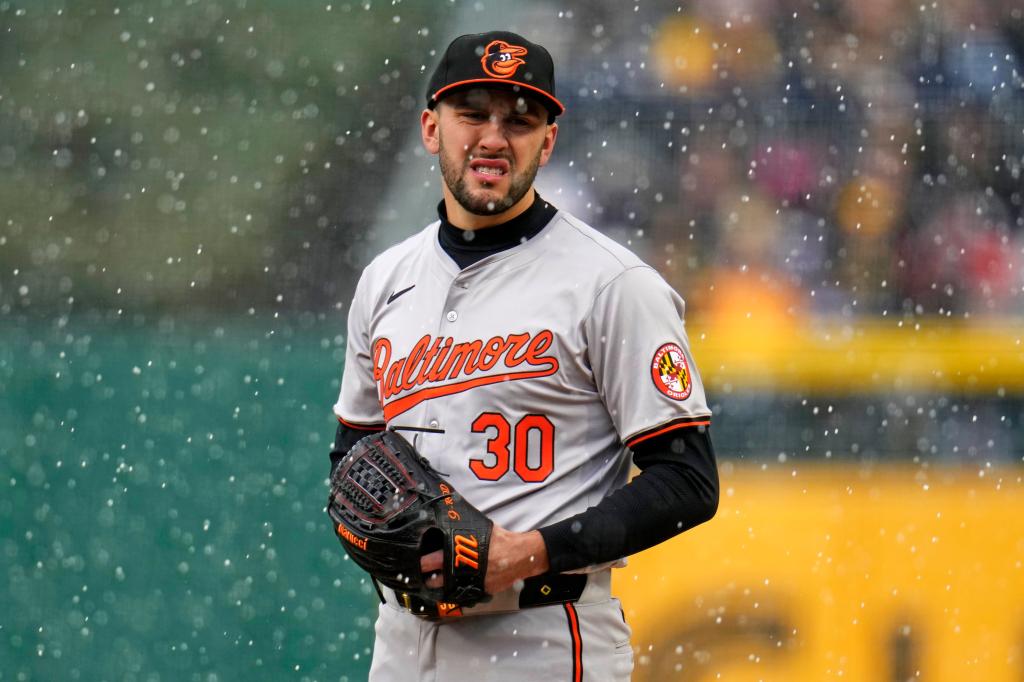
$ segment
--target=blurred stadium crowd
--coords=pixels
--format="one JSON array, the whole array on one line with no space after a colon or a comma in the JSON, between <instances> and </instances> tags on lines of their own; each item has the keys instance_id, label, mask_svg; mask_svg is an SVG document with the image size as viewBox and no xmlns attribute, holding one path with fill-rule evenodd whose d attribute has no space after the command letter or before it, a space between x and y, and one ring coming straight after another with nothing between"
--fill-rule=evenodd
<instances>
[{"instance_id":1,"label":"blurred stadium crowd","mask_svg":"<svg viewBox=\"0 0 1024 682\"><path fill-rule=\"evenodd\" d=\"M729 316L757 309L761 316L942 314L957 318L1024 313L1021 167L1024 162L1024 7L1014 2L859 0L745 0L673 2L456 3L433 6L343 2L299 7L266 1L74 5L52 0L23 4L6 0L0 4L4 40L0 45L0 167L8 179L0 189L0 309L4 313L94 309L174 311L324 310L345 300L379 233L398 239L431 217L436 188L415 129L426 72L454 30L479 30L501 20L551 46L559 67L559 93L568 105L555 158L539 184L548 197L629 244L659 267L699 314ZM396 208L396 199L429 182L413 216ZM412 166L416 182L402 186L398 175Z\"/></svg>"},{"instance_id":2,"label":"blurred stadium crowd","mask_svg":"<svg viewBox=\"0 0 1024 682\"><path fill-rule=\"evenodd\" d=\"M646 2L630 18L618 2L591 3L577 11L560 60L571 72L560 84L585 132L572 136L576 172L550 185L591 189L574 197L598 224L631 240L686 296L692 309L708 315L734 315L755 309L762 315L946 315L957 318L1024 313L1024 229L1021 174L1024 153L1024 5L963 0L924 4L887 0L812 3L783 0L698 0L675 12L653 12Z\"/></svg>"}]
</instances>

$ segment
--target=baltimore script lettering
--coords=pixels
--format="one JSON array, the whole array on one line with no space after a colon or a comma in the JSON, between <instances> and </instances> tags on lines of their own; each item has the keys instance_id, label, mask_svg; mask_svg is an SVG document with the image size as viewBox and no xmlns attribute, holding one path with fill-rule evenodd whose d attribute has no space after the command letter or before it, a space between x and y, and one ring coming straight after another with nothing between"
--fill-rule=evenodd
<instances>
[{"instance_id":1,"label":"baltimore script lettering","mask_svg":"<svg viewBox=\"0 0 1024 682\"><path fill-rule=\"evenodd\" d=\"M553 345L553 333L547 329L533 335L521 333L481 340L457 342L451 337L433 337L426 334L416 342L408 356L392 360L392 345L387 337L378 338L373 344L374 380L377 384L386 419L390 419L425 400L493 383L551 375L559 369L556 357L544 355ZM501 367L513 371L477 376L496 367ZM417 391L388 402L400 393L412 391L425 385Z\"/></svg>"}]
</instances>

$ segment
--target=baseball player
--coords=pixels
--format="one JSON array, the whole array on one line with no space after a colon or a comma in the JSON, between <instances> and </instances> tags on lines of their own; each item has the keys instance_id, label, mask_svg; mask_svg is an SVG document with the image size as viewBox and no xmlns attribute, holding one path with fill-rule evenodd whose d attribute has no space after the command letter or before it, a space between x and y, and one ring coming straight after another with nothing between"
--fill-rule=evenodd
<instances>
[{"instance_id":1,"label":"baseball player","mask_svg":"<svg viewBox=\"0 0 1024 682\"><path fill-rule=\"evenodd\" d=\"M684 329L682 300L651 267L577 218L544 201L532 187L537 172L552 156L564 107L556 97L552 59L545 48L511 32L497 31L455 38L431 76L421 127L423 146L439 159L443 196L436 221L377 257L363 272L349 310L347 350L340 395L334 409L340 423L331 457L336 464L363 435L388 428L399 431L468 501L494 521L484 585L491 601L453 610L415 603L383 587L370 678L376 682L419 680L628 680L633 667L630 633L617 600L610 593L610 568L626 557L712 518L718 506L718 476L709 432L710 412ZM442 569L440 551L425 554L420 567L430 576ZM631 461L641 472L627 483Z\"/></svg>"}]
</instances>

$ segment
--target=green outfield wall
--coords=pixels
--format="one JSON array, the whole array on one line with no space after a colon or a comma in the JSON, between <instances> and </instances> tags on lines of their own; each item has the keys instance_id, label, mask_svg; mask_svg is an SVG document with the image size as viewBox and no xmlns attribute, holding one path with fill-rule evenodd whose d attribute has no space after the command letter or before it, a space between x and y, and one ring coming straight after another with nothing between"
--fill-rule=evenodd
<instances>
[{"instance_id":1,"label":"green outfield wall","mask_svg":"<svg viewBox=\"0 0 1024 682\"><path fill-rule=\"evenodd\" d=\"M0 680L364 680L372 641L373 590L346 561L323 515L328 444L334 430L330 410L340 373L340 340L306 332L301 325L273 327L255 324L187 333L156 321L150 326L88 324L4 330L0 344Z\"/></svg>"}]
</instances>

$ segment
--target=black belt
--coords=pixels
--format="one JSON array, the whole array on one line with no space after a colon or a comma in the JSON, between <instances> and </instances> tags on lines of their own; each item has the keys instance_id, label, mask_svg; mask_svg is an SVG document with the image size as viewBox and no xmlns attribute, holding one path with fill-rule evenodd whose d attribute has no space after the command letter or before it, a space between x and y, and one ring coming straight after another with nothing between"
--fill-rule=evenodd
<instances>
[{"instance_id":1,"label":"black belt","mask_svg":"<svg viewBox=\"0 0 1024 682\"><path fill-rule=\"evenodd\" d=\"M519 592L518 607L522 609L578 601L587 585L588 578L587 574L550 574L524 579L523 589ZM424 600L417 596L395 591L396 596L399 601L398 605L403 607L415 615L430 618L443 618L463 615L461 607L455 604L440 603ZM378 592L382 602L387 602L379 587Z\"/></svg>"}]
</instances>

